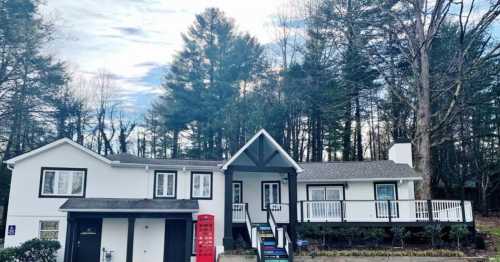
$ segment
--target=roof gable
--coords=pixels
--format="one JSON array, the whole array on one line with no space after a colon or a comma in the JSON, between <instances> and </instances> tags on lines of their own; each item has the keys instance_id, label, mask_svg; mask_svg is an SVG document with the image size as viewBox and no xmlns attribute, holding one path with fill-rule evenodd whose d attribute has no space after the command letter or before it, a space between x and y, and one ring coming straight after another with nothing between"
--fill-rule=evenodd
<instances>
[{"instance_id":1,"label":"roof gable","mask_svg":"<svg viewBox=\"0 0 500 262\"><path fill-rule=\"evenodd\" d=\"M268 164L274 164L276 165L285 163L295 169L299 173L303 171L302 167L299 166L297 162L292 159L288 154L272 137L268 132L262 129L254 135L242 148L223 165L222 169L227 170L229 166L241 163L251 163L256 162L255 156L247 152L251 151L255 152L261 150L266 152L260 153L266 156L262 156ZM261 145L258 144L260 143L259 139L261 137L264 139Z\"/></svg>"},{"instance_id":2,"label":"roof gable","mask_svg":"<svg viewBox=\"0 0 500 262\"><path fill-rule=\"evenodd\" d=\"M63 138L33 150L15 157L4 161L6 164L13 165L21 161L37 155L49 150L55 148L64 144L67 144L103 162L110 164L112 163L112 161L83 146L67 138Z\"/></svg>"}]
</instances>

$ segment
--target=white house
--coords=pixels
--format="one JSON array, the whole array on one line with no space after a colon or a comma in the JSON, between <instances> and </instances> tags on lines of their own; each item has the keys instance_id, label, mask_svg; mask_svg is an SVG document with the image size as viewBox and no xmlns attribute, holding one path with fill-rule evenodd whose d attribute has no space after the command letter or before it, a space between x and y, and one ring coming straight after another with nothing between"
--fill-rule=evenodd
<instances>
[{"instance_id":1,"label":"white house","mask_svg":"<svg viewBox=\"0 0 500 262\"><path fill-rule=\"evenodd\" d=\"M194 231L198 214L212 214L215 218L215 247L218 254L233 247L233 231L243 231L261 258L270 257L291 261L297 223L327 222L335 225L390 226L397 224L420 226L430 222L449 223L472 223L471 202L450 200L415 200L414 185L422 178L412 170L411 149L410 144L396 144L389 152L390 160L384 161L310 163L297 164L265 130L261 130L228 161L174 160L147 159L125 154L104 157L68 139L62 139L5 162L13 171L8 212L5 246L14 246L33 238L59 240L63 247L58 254L58 261L71 262L194 261Z\"/></svg>"}]
</instances>

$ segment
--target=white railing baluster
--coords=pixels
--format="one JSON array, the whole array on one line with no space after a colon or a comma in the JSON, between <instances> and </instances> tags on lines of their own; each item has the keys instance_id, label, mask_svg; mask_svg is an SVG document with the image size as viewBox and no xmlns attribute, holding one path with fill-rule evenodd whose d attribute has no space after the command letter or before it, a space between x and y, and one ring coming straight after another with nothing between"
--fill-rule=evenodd
<instances>
[{"instance_id":1,"label":"white railing baluster","mask_svg":"<svg viewBox=\"0 0 500 262\"><path fill-rule=\"evenodd\" d=\"M242 203L234 203L232 206L233 222L238 223L245 223L246 213L246 204Z\"/></svg>"},{"instance_id":2,"label":"white railing baluster","mask_svg":"<svg viewBox=\"0 0 500 262\"><path fill-rule=\"evenodd\" d=\"M407 222L415 222L419 221L423 222L430 221L429 212L429 207L432 207L432 218L434 221L447 222L462 222L461 200L431 200L429 205L427 200L394 200L390 201L368 200L344 200L342 201L303 201L299 206L298 212L304 215L300 219L306 222L339 222L343 221L352 222L389 222L389 215L392 221ZM473 221L472 205L470 201L464 201L466 222ZM341 207L342 202L345 204Z\"/></svg>"}]
</instances>

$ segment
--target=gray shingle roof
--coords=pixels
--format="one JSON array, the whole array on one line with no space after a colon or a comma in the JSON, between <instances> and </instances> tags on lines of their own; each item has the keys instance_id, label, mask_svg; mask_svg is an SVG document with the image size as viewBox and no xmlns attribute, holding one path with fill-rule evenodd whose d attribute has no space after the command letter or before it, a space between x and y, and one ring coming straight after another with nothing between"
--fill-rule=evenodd
<instances>
[{"instance_id":1,"label":"gray shingle roof","mask_svg":"<svg viewBox=\"0 0 500 262\"><path fill-rule=\"evenodd\" d=\"M177 166L197 166L212 167L216 167L220 164L222 164L222 161L198 160L171 159L160 159L144 158L138 157L134 155L128 154L116 154L112 155L105 156L112 161L118 161L121 163L135 164L154 165Z\"/></svg>"},{"instance_id":2,"label":"gray shingle roof","mask_svg":"<svg viewBox=\"0 0 500 262\"><path fill-rule=\"evenodd\" d=\"M397 164L390 160L383 160L379 161L356 161L334 162L316 162L300 163L300 166L305 170L298 174L298 181L304 181L340 180L357 179L357 180L364 179L392 179L419 178L420 176L409 166L405 164ZM117 154L105 156L112 161L118 161L121 163L166 166L208 167L217 167L224 163L221 161L199 160L165 159L159 159L143 158L128 154Z\"/></svg>"},{"instance_id":3,"label":"gray shingle roof","mask_svg":"<svg viewBox=\"0 0 500 262\"><path fill-rule=\"evenodd\" d=\"M137 212L146 211L154 211L163 212L171 210L174 211L178 211L187 210L185 211L196 210L199 208L197 200L185 200L163 199L135 199L119 198L121 199L113 198L70 198L59 208L62 210L79 210L83 211L87 210L91 211L98 210L107 210L111 211L116 210L137 210Z\"/></svg>"},{"instance_id":4,"label":"gray shingle roof","mask_svg":"<svg viewBox=\"0 0 500 262\"><path fill-rule=\"evenodd\" d=\"M346 180L353 179L357 180L368 179L385 179L418 178L420 177L411 167L406 164L396 164L395 162L388 160L384 160L380 161L334 162L303 163L299 164L304 168L304 172L298 174L298 181L311 181L334 180Z\"/></svg>"}]
</instances>

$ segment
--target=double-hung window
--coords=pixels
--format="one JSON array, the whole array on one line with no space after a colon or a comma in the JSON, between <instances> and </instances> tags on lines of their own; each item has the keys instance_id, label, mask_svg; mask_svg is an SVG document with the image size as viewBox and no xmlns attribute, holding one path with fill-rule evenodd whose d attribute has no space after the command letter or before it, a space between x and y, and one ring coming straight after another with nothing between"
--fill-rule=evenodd
<instances>
[{"instance_id":1,"label":"double-hung window","mask_svg":"<svg viewBox=\"0 0 500 262\"><path fill-rule=\"evenodd\" d=\"M262 182L262 210L266 210L269 205L271 205L271 208L277 208L272 206L272 204L277 204L281 203L280 184L280 182L276 181L277 182L272 181L274 182Z\"/></svg>"},{"instance_id":2,"label":"double-hung window","mask_svg":"<svg viewBox=\"0 0 500 262\"><path fill-rule=\"evenodd\" d=\"M42 168L40 194L41 197L84 197L85 193L85 185L86 169L60 168Z\"/></svg>"},{"instance_id":3,"label":"double-hung window","mask_svg":"<svg viewBox=\"0 0 500 262\"><path fill-rule=\"evenodd\" d=\"M59 225L59 221L40 221L39 227L39 238L42 240L58 240Z\"/></svg>"},{"instance_id":4,"label":"double-hung window","mask_svg":"<svg viewBox=\"0 0 500 262\"><path fill-rule=\"evenodd\" d=\"M155 197L160 198L176 198L176 183L177 173L174 171L156 171L155 174Z\"/></svg>"},{"instance_id":5,"label":"double-hung window","mask_svg":"<svg viewBox=\"0 0 500 262\"><path fill-rule=\"evenodd\" d=\"M191 175L191 198L194 199L212 199L212 173L206 172L193 172Z\"/></svg>"}]
</instances>

